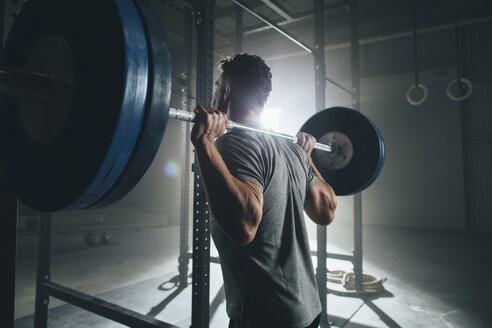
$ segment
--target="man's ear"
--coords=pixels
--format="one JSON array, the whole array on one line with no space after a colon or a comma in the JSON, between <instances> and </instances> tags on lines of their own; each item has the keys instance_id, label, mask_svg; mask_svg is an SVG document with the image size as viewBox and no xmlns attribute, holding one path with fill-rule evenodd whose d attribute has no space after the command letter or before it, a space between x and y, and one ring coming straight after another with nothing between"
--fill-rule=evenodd
<instances>
[{"instance_id":1,"label":"man's ear","mask_svg":"<svg viewBox=\"0 0 492 328\"><path fill-rule=\"evenodd\" d=\"M227 84L225 88L224 97L223 95L224 99L225 102L229 102L231 100L232 92L232 88L231 84Z\"/></svg>"}]
</instances>

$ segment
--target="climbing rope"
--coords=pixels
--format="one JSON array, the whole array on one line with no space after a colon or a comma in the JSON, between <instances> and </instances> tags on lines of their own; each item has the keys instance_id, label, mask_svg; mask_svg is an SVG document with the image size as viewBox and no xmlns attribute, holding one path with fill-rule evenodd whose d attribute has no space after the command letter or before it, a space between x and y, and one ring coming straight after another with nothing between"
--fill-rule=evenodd
<instances>
[{"instance_id":1,"label":"climbing rope","mask_svg":"<svg viewBox=\"0 0 492 328\"><path fill-rule=\"evenodd\" d=\"M373 276L367 274L363 274L363 281L361 290L357 290L355 286L355 273L351 272L347 272L340 270L334 270L327 273L327 281L336 284L341 284L340 288L327 287L327 291L330 293L341 296L353 296L375 294L379 293L384 291L383 282L387 279L385 278L380 279Z\"/></svg>"}]
</instances>

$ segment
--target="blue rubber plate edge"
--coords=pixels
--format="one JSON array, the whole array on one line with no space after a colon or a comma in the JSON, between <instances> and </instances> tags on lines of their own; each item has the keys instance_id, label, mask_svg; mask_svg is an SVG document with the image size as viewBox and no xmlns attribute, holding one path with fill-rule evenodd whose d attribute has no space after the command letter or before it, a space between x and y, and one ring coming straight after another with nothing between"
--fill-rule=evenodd
<instances>
[{"instance_id":1,"label":"blue rubber plate edge","mask_svg":"<svg viewBox=\"0 0 492 328\"><path fill-rule=\"evenodd\" d=\"M118 121L114 136L102 165L96 176L83 194L72 204L68 207L63 209L64 211L80 209L89 207L103 197L116 181L127 164L137 140L145 111L148 75L148 54L144 28L137 9L131 0L115 0L120 14L125 40L125 80L124 95L121 108L121 114Z\"/></svg>"},{"instance_id":2,"label":"blue rubber plate edge","mask_svg":"<svg viewBox=\"0 0 492 328\"><path fill-rule=\"evenodd\" d=\"M380 150L379 161L375 171L372 177L360 188L352 193L350 194L355 194L362 191L370 186L379 176L382 171L385 161L386 157L386 153L384 139L380 131L376 125L370 119L366 117L366 118L371 124L375 131L377 135L379 140Z\"/></svg>"}]
</instances>

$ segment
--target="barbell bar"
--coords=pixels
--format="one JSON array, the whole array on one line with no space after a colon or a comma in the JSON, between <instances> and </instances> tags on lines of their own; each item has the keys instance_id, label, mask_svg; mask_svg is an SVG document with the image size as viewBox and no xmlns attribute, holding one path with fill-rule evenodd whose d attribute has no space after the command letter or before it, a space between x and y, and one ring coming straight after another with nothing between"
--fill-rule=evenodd
<instances>
[{"instance_id":1,"label":"barbell bar","mask_svg":"<svg viewBox=\"0 0 492 328\"><path fill-rule=\"evenodd\" d=\"M2 67L0 70L0 94L11 97L39 101L45 101L54 97L53 92L53 86L59 83L71 84L71 81L58 81L44 74L22 70ZM277 137L283 138L291 141L297 144L298 137L281 133L235 122L229 121L227 128L228 130L247 131L271 135ZM170 107L169 109L168 118L186 122L195 123L197 119L196 113ZM327 152L334 152L333 148L329 145L316 142L313 149L315 149Z\"/></svg>"},{"instance_id":2,"label":"barbell bar","mask_svg":"<svg viewBox=\"0 0 492 328\"><path fill-rule=\"evenodd\" d=\"M9 34L0 65L6 69L0 71L0 91L10 96L3 97L0 112L0 158L2 167L21 200L27 205L37 210L49 212L106 206L124 197L141 179L152 162L159 147L169 118L190 122L195 121L195 114L170 107L172 73L169 48L161 21L145 0L116 0L101 2L97 0L31 0L26 2L18 14ZM301 129L319 139L312 156L316 166L338 195L349 195L367 188L381 172L385 156L383 139L377 127L361 113L345 108L337 107L318 112L305 123ZM231 122L227 129L267 134L297 142L297 137Z\"/></svg>"},{"instance_id":3,"label":"barbell bar","mask_svg":"<svg viewBox=\"0 0 492 328\"><path fill-rule=\"evenodd\" d=\"M270 130L263 129L252 126L239 123L231 121L230 120L227 129L231 130L244 131L255 132L269 135L286 139L291 141L297 144L298 138L295 136L281 133ZM174 108L171 107L169 111L169 118L187 122L196 122L197 118L195 113ZM316 142L313 149L316 149L327 152L333 152L333 148L329 145Z\"/></svg>"},{"instance_id":4,"label":"barbell bar","mask_svg":"<svg viewBox=\"0 0 492 328\"><path fill-rule=\"evenodd\" d=\"M54 97L53 93L54 85L61 83L71 84L71 81L59 81L44 74L9 68L0 68L0 94L6 95L11 97L41 101L45 101ZM294 136L239 123L230 121L226 129L232 130L256 132L290 140L297 144L298 138ZM168 118L186 122L195 123L197 119L196 113L170 107L169 109ZM333 148L329 145L316 142L313 148L323 151L332 152Z\"/></svg>"}]
</instances>

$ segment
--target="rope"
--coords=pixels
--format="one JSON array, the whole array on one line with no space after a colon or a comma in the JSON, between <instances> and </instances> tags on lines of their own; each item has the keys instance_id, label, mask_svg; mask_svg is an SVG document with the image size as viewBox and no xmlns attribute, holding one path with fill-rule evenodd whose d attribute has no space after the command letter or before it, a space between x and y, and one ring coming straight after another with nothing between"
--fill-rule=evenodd
<instances>
[{"instance_id":1,"label":"rope","mask_svg":"<svg viewBox=\"0 0 492 328\"><path fill-rule=\"evenodd\" d=\"M414 80L415 78L414 84L410 86L407 92L407 96L406 97L408 102L412 105L419 105L423 103L427 99L428 95L428 90L425 84L421 83L420 84L419 71L418 44L417 39L418 25L418 0L413 0L413 26L414 24L413 33L414 67ZM411 93L415 88L419 88L423 91L423 95L421 99L417 100L412 99Z\"/></svg>"},{"instance_id":2,"label":"rope","mask_svg":"<svg viewBox=\"0 0 492 328\"><path fill-rule=\"evenodd\" d=\"M418 50L417 36L418 26L418 0L414 0L413 5L413 23L414 25L413 34L414 66L415 84L416 86L420 83L419 78L419 69Z\"/></svg>"},{"instance_id":3,"label":"rope","mask_svg":"<svg viewBox=\"0 0 492 328\"><path fill-rule=\"evenodd\" d=\"M447 90L447 94L450 99L458 102L467 99L471 94L473 90L473 85L471 81L461 76L463 72L461 56L460 52L461 48L460 40L459 17L459 11L458 0L454 0L454 32L455 40L456 62L456 79L452 81L448 84ZM457 96L453 95L451 91L451 87L455 84L458 84L459 88L459 95ZM467 88L465 94L464 90L465 86Z\"/></svg>"},{"instance_id":4,"label":"rope","mask_svg":"<svg viewBox=\"0 0 492 328\"><path fill-rule=\"evenodd\" d=\"M453 2L454 8L453 6L454 14L454 27L455 45L456 67L457 81L461 83L462 71L461 65L460 46L460 36L459 21L459 17L458 0L454 0Z\"/></svg>"},{"instance_id":5,"label":"rope","mask_svg":"<svg viewBox=\"0 0 492 328\"><path fill-rule=\"evenodd\" d=\"M327 291L330 293L341 296L352 296L363 295L376 294L384 291L383 282L387 279L385 278L380 279L367 274L363 274L362 290L357 290L355 286L355 273L351 272L350 273L340 270L335 270L327 273L327 281L336 284L341 284L340 288L335 288L327 287Z\"/></svg>"}]
</instances>

